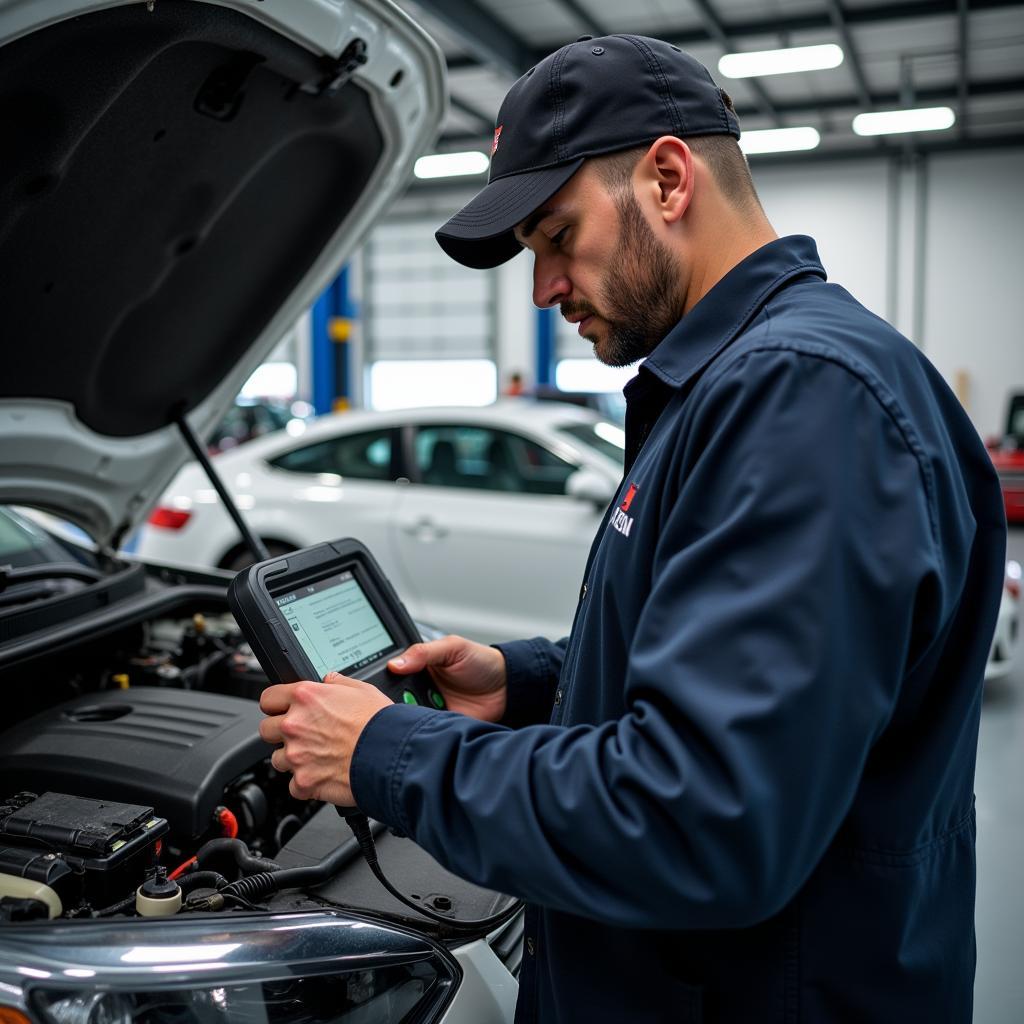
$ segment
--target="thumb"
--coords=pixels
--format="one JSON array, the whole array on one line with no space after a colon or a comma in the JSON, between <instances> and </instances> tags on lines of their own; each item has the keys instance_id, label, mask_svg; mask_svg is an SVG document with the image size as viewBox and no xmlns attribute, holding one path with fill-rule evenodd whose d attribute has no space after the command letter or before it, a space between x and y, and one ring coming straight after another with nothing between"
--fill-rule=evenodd
<instances>
[{"instance_id":1,"label":"thumb","mask_svg":"<svg viewBox=\"0 0 1024 1024\"><path fill-rule=\"evenodd\" d=\"M401 654L389 660L388 667L397 674L407 674L420 671L430 663L429 650L429 645L425 643L418 643L412 645Z\"/></svg>"}]
</instances>

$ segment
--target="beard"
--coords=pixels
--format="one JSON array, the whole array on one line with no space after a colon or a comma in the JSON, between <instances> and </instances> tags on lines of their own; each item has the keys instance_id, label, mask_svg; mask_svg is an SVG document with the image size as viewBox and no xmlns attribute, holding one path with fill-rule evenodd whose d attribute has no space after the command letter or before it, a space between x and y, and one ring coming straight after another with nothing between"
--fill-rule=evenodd
<instances>
[{"instance_id":1,"label":"beard","mask_svg":"<svg viewBox=\"0 0 1024 1024\"><path fill-rule=\"evenodd\" d=\"M608 332L603 342L597 336L583 335L594 343L595 354L600 361L612 366L626 366L647 356L681 318L685 306L679 263L673 253L654 235L633 193L629 190L616 199L620 225L620 244L617 261L609 270L601 288L602 312L584 302L568 302L561 305L561 314L566 317L583 314L597 316L607 324Z\"/></svg>"}]
</instances>

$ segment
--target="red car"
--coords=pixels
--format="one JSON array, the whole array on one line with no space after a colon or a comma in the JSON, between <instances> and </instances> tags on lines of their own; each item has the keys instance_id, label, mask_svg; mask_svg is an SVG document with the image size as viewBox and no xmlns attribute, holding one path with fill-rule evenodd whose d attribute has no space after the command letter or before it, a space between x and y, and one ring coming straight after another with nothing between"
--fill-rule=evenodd
<instances>
[{"instance_id":1,"label":"red car","mask_svg":"<svg viewBox=\"0 0 1024 1024\"><path fill-rule=\"evenodd\" d=\"M1005 434L1002 440L990 441L988 445L990 455L999 475L1004 497L1006 516L1008 523L1024 524L1024 394L1015 394L1011 398Z\"/></svg>"}]
</instances>

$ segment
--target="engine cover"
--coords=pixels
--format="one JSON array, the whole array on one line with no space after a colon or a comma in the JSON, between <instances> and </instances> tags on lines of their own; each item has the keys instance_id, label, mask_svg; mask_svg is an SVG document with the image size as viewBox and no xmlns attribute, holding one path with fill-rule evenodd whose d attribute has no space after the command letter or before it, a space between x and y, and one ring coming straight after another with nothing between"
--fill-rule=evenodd
<instances>
[{"instance_id":1,"label":"engine cover","mask_svg":"<svg viewBox=\"0 0 1024 1024\"><path fill-rule=\"evenodd\" d=\"M125 691L109 691L81 696L35 716L0 734L0 774L6 791L27 790L38 793L50 790L78 796L154 806L178 836L200 836L205 830L227 784L271 754L272 748L259 738L258 727L263 715L255 701L204 692L135 687Z\"/></svg>"}]
</instances>

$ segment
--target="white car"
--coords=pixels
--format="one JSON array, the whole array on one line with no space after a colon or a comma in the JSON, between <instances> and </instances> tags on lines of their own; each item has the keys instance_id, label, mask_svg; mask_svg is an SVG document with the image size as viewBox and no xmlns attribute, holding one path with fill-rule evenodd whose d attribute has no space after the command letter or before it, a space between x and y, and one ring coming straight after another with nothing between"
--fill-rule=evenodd
<instances>
[{"instance_id":1,"label":"white car","mask_svg":"<svg viewBox=\"0 0 1024 1024\"><path fill-rule=\"evenodd\" d=\"M272 554L343 536L357 537L371 549L415 618L487 643L535 635L561 636L568 633L591 540L621 478L625 436L620 427L590 410L566 404L508 399L483 408L442 408L334 414L313 422L299 438L279 431L214 458L215 468ZM236 569L252 560L235 527L199 465L186 465L164 495L140 537L138 553L148 560Z\"/></svg>"},{"instance_id":2,"label":"white car","mask_svg":"<svg viewBox=\"0 0 1024 1024\"><path fill-rule=\"evenodd\" d=\"M1002 678L1008 675L1013 667L1019 636L1020 597L1022 570L1018 562L1011 560L1007 563L1007 569L998 617L989 658L985 670L985 680L989 681Z\"/></svg>"}]
</instances>

